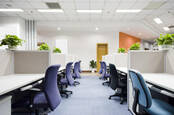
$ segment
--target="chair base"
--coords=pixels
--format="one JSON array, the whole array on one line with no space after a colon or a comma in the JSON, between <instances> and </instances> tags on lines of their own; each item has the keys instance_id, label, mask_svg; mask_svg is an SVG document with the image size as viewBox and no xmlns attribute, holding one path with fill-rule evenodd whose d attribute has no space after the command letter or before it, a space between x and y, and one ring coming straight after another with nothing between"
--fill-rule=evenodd
<instances>
[{"instance_id":1,"label":"chair base","mask_svg":"<svg viewBox=\"0 0 174 115\"><path fill-rule=\"evenodd\" d=\"M79 85L80 85L80 82L76 81L74 81L74 86Z\"/></svg>"},{"instance_id":2,"label":"chair base","mask_svg":"<svg viewBox=\"0 0 174 115\"><path fill-rule=\"evenodd\" d=\"M116 92L114 95L109 96L108 100L109 98L109 100L113 98L111 97L118 97L119 95L120 99L120 104L123 104L126 100L127 102L127 98L124 93L121 92L121 93Z\"/></svg>"},{"instance_id":3,"label":"chair base","mask_svg":"<svg viewBox=\"0 0 174 115\"><path fill-rule=\"evenodd\" d=\"M108 81L104 82L103 81L102 85L106 85L109 86L110 84L110 82Z\"/></svg>"},{"instance_id":4,"label":"chair base","mask_svg":"<svg viewBox=\"0 0 174 115\"><path fill-rule=\"evenodd\" d=\"M60 91L61 96L64 97L65 96L66 98L70 97L68 96L74 93L71 91L65 90L61 90L63 91Z\"/></svg>"}]
</instances>

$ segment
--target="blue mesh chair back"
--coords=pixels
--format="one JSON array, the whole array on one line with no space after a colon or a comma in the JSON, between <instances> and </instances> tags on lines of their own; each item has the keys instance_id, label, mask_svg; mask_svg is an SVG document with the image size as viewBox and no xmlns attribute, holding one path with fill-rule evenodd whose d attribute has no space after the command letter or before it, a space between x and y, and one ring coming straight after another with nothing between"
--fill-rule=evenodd
<instances>
[{"instance_id":1,"label":"blue mesh chair back","mask_svg":"<svg viewBox=\"0 0 174 115\"><path fill-rule=\"evenodd\" d=\"M138 104L139 104L145 108L150 108L152 104L152 99L151 94L147 86L146 85L146 84L141 74L140 73L133 70L129 70L129 75L131 79L132 83L134 89L138 89L139 93L138 100Z\"/></svg>"},{"instance_id":2,"label":"blue mesh chair back","mask_svg":"<svg viewBox=\"0 0 174 115\"><path fill-rule=\"evenodd\" d=\"M102 74L103 68L103 63L104 62L100 61L100 67L99 74Z\"/></svg>"},{"instance_id":3,"label":"blue mesh chair back","mask_svg":"<svg viewBox=\"0 0 174 115\"><path fill-rule=\"evenodd\" d=\"M81 61L80 60L78 66L79 70L80 74L82 72L80 64L81 64Z\"/></svg>"},{"instance_id":4,"label":"blue mesh chair back","mask_svg":"<svg viewBox=\"0 0 174 115\"><path fill-rule=\"evenodd\" d=\"M79 67L79 62L75 62L74 67L74 73L76 78L80 78Z\"/></svg>"},{"instance_id":5,"label":"blue mesh chair back","mask_svg":"<svg viewBox=\"0 0 174 115\"><path fill-rule=\"evenodd\" d=\"M69 85L73 85L74 83L74 79L72 77L71 71L73 62L69 62L68 64L67 62L66 69L66 77L68 81Z\"/></svg>"},{"instance_id":6,"label":"blue mesh chair back","mask_svg":"<svg viewBox=\"0 0 174 115\"><path fill-rule=\"evenodd\" d=\"M103 72L101 72L105 75L103 76L106 76L107 68L106 62L103 61L102 63L104 64L102 64L103 68Z\"/></svg>"},{"instance_id":7,"label":"blue mesh chair back","mask_svg":"<svg viewBox=\"0 0 174 115\"><path fill-rule=\"evenodd\" d=\"M57 76L58 70L60 67L60 65L53 65L49 67L48 67L47 71L46 69L44 84L44 92L50 108L52 111L60 104L61 100L61 98L59 90L57 86Z\"/></svg>"}]
</instances>

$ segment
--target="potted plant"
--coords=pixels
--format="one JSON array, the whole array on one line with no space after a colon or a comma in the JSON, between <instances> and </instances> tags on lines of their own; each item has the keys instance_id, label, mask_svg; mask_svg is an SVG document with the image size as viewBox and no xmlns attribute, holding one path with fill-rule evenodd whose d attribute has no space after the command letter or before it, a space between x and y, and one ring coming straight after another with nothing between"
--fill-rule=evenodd
<instances>
[{"instance_id":1,"label":"potted plant","mask_svg":"<svg viewBox=\"0 0 174 115\"><path fill-rule=\"evenodd\" d=\"M96 66L97 68L96 61L92 60L91 60L90 62L90 66L92 69L92 73L96 72L95 71Z\"/></svg>"},{"instance_id":2,"label":"potted plant","mask_svg":"<svg viewBox=\"0 0 174 115\"><path fill-rule=\"evenodd\" d=\"M140 43L134 43L134 45L133 43L129 49L132 50L140 50Z\"/></svg>"},{"instance_id":3,"label":"potted plant","mask_svg":"<svg viewBox=\"0 0 174 115\"><path fill-rule=\"evenodd\" d=\"M172 46L174 42L174 34L166 34L164 35L160 34L160 37L155 40L157 44L159 49L161 50L162 49L168 49L172 48Z\"/></svg>"},{"instance_id":4,"label":"potted plant","mask_svg":"<svg viewBox=\"0 0 174 115\"><path fill-rule=\"evenodd\" d=\"M11 49L16 49L17 46L22 45L22 41L24 40L21 39L17 37L19 36L13 35L7 34L9 35L6 35L4 39L2 39L0 46L7 45L8 45L8 49L13 50Z\"/></svg>"},{"instance_id":5,"label":"potted plant","mask_svg":"<svg viewBox=\"0 0 174 115\"><path fill-rule=\"evenodd\" d=\"M126 53L126 49L124 48L119 48L118 51L118 53Z\"/></svg>"},{"instance_id":6,"label":"potted plant","mask_svg":"<svg viewBox=\"0 0 174 115\"><path fill-rule=\"evenodd\" d=\"M54 47L53 52L54 53L61 53L61 50L58 48Z\"/></svg>"},{"instance_id":7,"label":"potted plant","mask_svg":"<svg viewBox=\"0 0 174 115\"><path fill-rule=\"evenodd\" d=\"M43 50L49 50L50 49L48 45L45 43L44 43L40 45L38 49L38 50L42 51Z\"/></svg>"}]
</instances>

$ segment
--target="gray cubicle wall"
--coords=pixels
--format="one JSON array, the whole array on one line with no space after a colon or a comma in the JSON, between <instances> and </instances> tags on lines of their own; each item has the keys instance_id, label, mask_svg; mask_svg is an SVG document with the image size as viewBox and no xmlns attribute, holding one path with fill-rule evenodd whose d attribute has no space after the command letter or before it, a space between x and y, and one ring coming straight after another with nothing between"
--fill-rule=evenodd
<instances>
[{"instance_id":1,"label":"gray cubicle wall","mask_svg":"<svg viewBox=\"0 0 174 115\"><path fill-rule=\"evenodd\" d=\"M141 50L139 51L129 51L128 54L128 69L134 69L140 71L142 73L161 73L165 72L166 60L165 62L166 58L167 51L154 51L148 50L150 51ZM128 75L128 104L129 110L133 111L132 110L133 100L133 90L131 81Z\"/></svg>"},{"instance_id":2,"label":"gray cubicle wall","mask_svg":"<svg viewBox=\"0 0 174 115\"><path fill-rule=\"evenodd\" d=\"M170 49L172 50L167 51L166 56L166 61L165 64L166 62L165 69L166 73L174 74L174 49Z\"/></svg>"},{"instance_id":3,"label":"gray cubicle wall","mask_svg":"<svg viewBox=\"0 0 174 115\"><path fill-rule=\"evenodd\" d=\"M114 62L115 60L114 64L117 66L115 67L127 67L127 60L128 62L127 56L128 58L127 53L117 53L115 54L114 55Z\"/></svg>"},{"instance_id":4,"label":"gray cubicle wall","mask_svg":"<svg viewBox=\"0 0 174 115\"><path fill-rule=\"evenodd\" d=\"M50 64L50 52L46 51L14 51L14 72L17 74L30 74L45 73L45 71Z\"/></svg>"},{"instance_id":5,"label":"gray cubicle wall","mask_svg":"<svg viewBox=\"0 0 174 115\"><path fill-rule=\"evenodd\" d=\"M62 66L60 67L65 67L66 65L65 66L66 62L66 55L65 54L55 53L50 53L51 55L50 54L51 58L50 63L52 65L56 64L60 64Z\"/></svg>"},{"instance_id":6,"label":"gray cubicle wall","mask_svg":"<svg viewBox=\"0 0 174 115\"><path fill-rule=\"evenodd\" d=\"M165 56L167 51L147 51L144 50L140 51L129 51L128 56L128 68L131 69L135 69L143 73L161 73L165 72Z\"/></svg>"},{"instance_id":7,"label":"gray cubicle wall","mask_svg":"<svg viewBox=\"0 0 174 115\"><path fill-rule=\"evenodd\" d=\"M13 57L13 52L9 50L0 50L0 65L1 63L0 70L0 76L9 74L13 74L14 72L14 68L13 70L14 66L13 60L14 62Z\"/></svg>"}]
</instances>

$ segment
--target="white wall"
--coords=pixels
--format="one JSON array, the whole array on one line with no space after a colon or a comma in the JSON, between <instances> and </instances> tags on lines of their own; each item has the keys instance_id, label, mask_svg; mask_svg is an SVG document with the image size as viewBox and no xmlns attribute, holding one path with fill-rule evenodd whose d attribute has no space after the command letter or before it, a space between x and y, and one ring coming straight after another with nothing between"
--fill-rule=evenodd
<instances>
[{"instance_id":1,"label":"white wall","mask_svg":"<svg viewBox=\"0 0 174 115\"><path fill-rule=\"evenodd\" d=\"M117 42L118 44L118 37L117 39L118 33L119 32L101 32L97 31L91 32L67 32L49 31L39 31L38 29L37 40L40 42L46 42L52 48L54 47L56 42L54 41L57 39L64 39L68 41L68 55L73 55L78 56L79 60L82 60L81 66L82 68L82 70L88 70L89 68L89 61L93 59L96 59L96 44L99 43L108 43L109 54L110 53L116 52L118 47Z\"/></svg>"},{"instance_id":2,"label":"white wall","mask_svg":"<svg viewBox=\"0 0 174 115\"><path fill-rule=\"evenodd\" d=\"M16 17L0 17L0 40L4 38L6 36L4 35L10 34L17 35L19 38L24 39L25 39L25 23L24 19ZM21 47L19 47L19 49L23 49L25 48L25 44ZM0 49L4 49L6 47L0 47Z\"/></svg>"}]
</instances>

